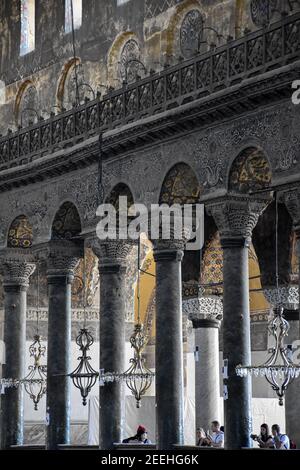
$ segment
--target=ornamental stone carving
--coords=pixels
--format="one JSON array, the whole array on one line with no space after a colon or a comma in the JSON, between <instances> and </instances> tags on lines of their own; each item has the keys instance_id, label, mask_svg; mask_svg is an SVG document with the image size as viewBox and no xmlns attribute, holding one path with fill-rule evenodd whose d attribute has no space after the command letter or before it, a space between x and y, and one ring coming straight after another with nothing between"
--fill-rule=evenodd
<instances>
[{"instance_id":1,"label":"ornamental stone carving","mask_svg":"<svg viewBox=\"0 0 300 470\"><path fill-rule=\"evenodd\" d=\"M286 309L294 310L298 309L299 303L299 290L298 286L280 286L278 289L274 287L275 288L264 289L263 292L266 299L272 307L277 307L282 306Z\"/></svg>"},{"instance_id":2,"label":"ornamental stone carving","mask_svg":"<svg viewBox=\"0 0 300 470\"><path fill-rule=\"evenodd\" d=\"M134 246L135 242L128 240L89 240L89 245L99 260L99 267L113 264L126 266L126 262L129 255Z\"/></svg>"},{"instance_id":3,"label":"ornamental stone carving","mask_svg":"<svg viewBox=\"0 0 300 470\"><path fill-rule=\"evenodd\" d=\"M193 298L187 299L183 301L183 314L185 315L194 323L200 320L206 319L217 320L221 321L223 317L223 303L221 298L217 296L201 296L197 298Z\"/></svg>"},{"instance_id":4,"label":"ornamental stone carving","mask_svg":"<svg viewBox=\"0 0 300 470\"><path fill-rule=\"evenodd\" d=\"M0 261L1 265L0 272L3 276L3 282L4 286L19 286L27 288L29 284L30 275L31 276L35 270L35 264L31 262L33 260L30 257L20 253L21 250L18 250L18 253L13 253L13 250L8 249L5 254L1 254Z\"/></svg>"},{"instance_id":5,"label":"ornamental stone carving","mask_svg":"<svg viewBox=\"0 0 300 470\"><path fill-rule=\"evenodd\" d=\"M221 239L232 238L241 238L250 239L252 235L252 230L256 225L259 217L265 209L270 201L270 199L258 199L244 198L236 196L229 196L229 197L207 204L209 214L212 215L219 230Z\"/></svg>"},{"instance_id":6,"label":"ornamental stone carving","mask_svg":"<svg viewBox=\"0 0 300 470\"><path fill-rule=\"evenodd\" d=\"M36 250L37 257L42 260L46 258L47 264L47 273L48 281L50 277L62 276L67 276L74 277L74 272L79 262L79 259L83 257L83 245L68 241L61 240L59 241L51 241L45 245L38 247Z\"/></svg>"}]
</instances>

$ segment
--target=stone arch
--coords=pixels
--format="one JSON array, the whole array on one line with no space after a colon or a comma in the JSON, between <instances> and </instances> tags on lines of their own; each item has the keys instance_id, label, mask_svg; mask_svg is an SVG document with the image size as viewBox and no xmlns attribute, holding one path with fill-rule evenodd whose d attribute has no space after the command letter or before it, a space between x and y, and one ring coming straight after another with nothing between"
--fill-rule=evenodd
<instances>
[{"instance_id":1,"label":"stone arch","mask_svg":"<svg viewBox=\"0 0 300 470\"><path fill-rule=\"evenodd\" d=\"M180 45L182 36L181 34L182 30L182 24L184 27L184 20L188 23L188 19L187 15L191 15L191 12L195 12L194 13L193 19L195 20L198 11L203 21L205 18L205 14L203 8L198 0L186 0L176 6L175 11L170 20L167 28L163 34L165 45L165 53L166 57L183 56L185 59L190 57L185 57L182 53ZM195 23L193 20L190 24L195 26ZM193 54L189 55L192 56Z\"/></svg>"},{"instance_id":2,"label":"stone arch","mask_svg":"<svg viewBox=\"0 0 300 470\"><path fill-rule=\"evenodd\" d=\"M38 118L38 112L39 108L38 95L36 87L32 80L25 80L21 85L18 90L15 102L14 111L15 121L17 126L21 124L24 128L32 123L37 122Z\"/></svg>"},{"instance_id":3,"label":"stone arch","mask_svg":"<svg viewBox=\"0 0 300 470\"><path fill-rule=\"evenodd\" d=\"M195 173L189 165L183 162L181 162L173 166L166 175L162 184L159 199L159 203L165 203L169 205L176 204L194 204L200 201L201 188Z\"/></svg>"},{"instance_id":4,"label":"stone arch","mask_svg":"<svg viewBox=\"0 0 300 470\"><path fill-rule=\"evenodd\" d=\"M20 215L14 219L10 225L8 232L7 239L7 248L16 248L27 249L32 247L33 241L33 230L31 225L28 219L25 215Z\"/></svg>"},{"instance_id":5,"label":"stone arch","mask_svg":"<svg viewBox=\"0 0 300 470\"><path fill-rule=\"evenodd\" d=\"M79 81L82 68L78 68L81 64L81 59L78 57L71 59L64 65L58 82L56 96L56 104L60 111L64 108L69 109L73 106L73 102L75 101L76 97L75 91L75 86L72 82L74 78L75 64L77 67L77 73Z\"/></svg>"},{"instance_id":6,"label":"stone arch","mask_svg":"<svg viewBox=\"0 0 300 470\"><path fill-rule=\"evenodd\" d=\"M54 240L70 239L80 234L82 225L78 211L75 205L71 202L67 201L62 204L56 213L51 227L51 238Z\"/></svg>"},{"instance_id":7,"label":"stone arch","mask_svg":"<svg viewBox=\"0 0 300 470\"><path fill-rule=\"evenodd\" d=\"M249 192L267 188L270 186L272 178L272 172L270 164L264 152L261 148L250 146L241 151L235 159L230 167L228 179L228 190L239 193L249 193Z\"/></svg>"},{"instance_id":8,"label":"stone arch","mask_svg":"<svg viewBox=\"0 0 300 470\"><path fill-rule=\"evenodd\" d=\"M130 31L119 34L113 43L109 51L107 64L108 70L108 75L107 79L108 85L115 88L120 85L125 81L129 83L135 81L138 75L143 75L146 71L138 61L142 61L142 54L140 42L136 34ZM132 65L126 68L126 61L137 59L137 62L132 62Z\"/></svg>"}]
</instances>

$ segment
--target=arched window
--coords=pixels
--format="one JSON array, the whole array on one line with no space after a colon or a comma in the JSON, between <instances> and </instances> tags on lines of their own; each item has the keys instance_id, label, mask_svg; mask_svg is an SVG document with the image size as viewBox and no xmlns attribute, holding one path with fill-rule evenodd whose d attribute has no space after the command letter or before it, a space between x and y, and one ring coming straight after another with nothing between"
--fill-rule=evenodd
<instances>
[{"instance_id":1,"label":"arched window","mask_svg":"<svg viewBox=\"0 0 300 470\"><path fill-rule=\"evenodd\" d=\"M65 33L68 33L72 31L72 9L73 7L74 29L77 29L81 27L82 23L82 0L65 0Z\"/></svg>"},{"instance_id":2,"label":"arched window","mask_svg":"<svg viewBox=\"0 0 300 470\"><path fill-rule=\"evenodd\" d=\"M35 0L21 0L20 7L21 5L21 27L20 50L20 55L24 55L34 50L35 46Z\"/></svg>"}]
</instances>

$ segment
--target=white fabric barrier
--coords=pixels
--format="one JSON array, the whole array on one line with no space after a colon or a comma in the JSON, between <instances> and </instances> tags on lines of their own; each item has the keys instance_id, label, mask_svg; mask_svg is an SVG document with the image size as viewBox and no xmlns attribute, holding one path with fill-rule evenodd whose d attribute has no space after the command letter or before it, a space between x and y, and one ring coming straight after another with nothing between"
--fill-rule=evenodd
<instances>
[{"instance_id":1,"label":"white fabric barrier","mask_svg":"<svg viewBox=\"0 0 300 470\"><path fill-rule=\"evenodd\" d=\"M156 442L155 435L155 416L156 412L155 403L155 397L144 397L142 400L142 407L137 410L135 400L133 396L126 396L126 405L125 430L124 437L134 436L138 425L142 424L146 426L149 438L152 442ZM272 424L279 424L282 432L285 432L285 412L284 407L278 405L278 399L268 398L252 398L253 433L258 434L262 423L266 423L271 427ZM88 445L98 445L99 441L99 398L96 396L91 396L89 403L88 432ZM185 426L184 431L185 445L195 445L195 404L193 399L187 398L185 402L184 418ZM221 398L221 411L223 408L223 401Z\"/></svg>"},{"instance_id":2,"label":"white fabric barrier","mask_svg":"<svg viewBox=\"0 0 300 470\"><path fill-rule=\"evenodd\" d=\"M125 427L124 438L126 437L135 436L138 424L143 424L147 429L149 438L152 442L156 442L155 433L156 412L155 403L155 397L151 396L143 397L141 404L141 408L137 409L136 406L136 402L133 396L126 396ZM98 445L99 441L99 398L96 396L91 396L89 403L88 436L88 445ZM184 419L185 417L185 442L187 443L194 444L195 435L194 430L195 427L194 422L194 401L188 398L185 402Z\"/></svg>"}]
</instances>

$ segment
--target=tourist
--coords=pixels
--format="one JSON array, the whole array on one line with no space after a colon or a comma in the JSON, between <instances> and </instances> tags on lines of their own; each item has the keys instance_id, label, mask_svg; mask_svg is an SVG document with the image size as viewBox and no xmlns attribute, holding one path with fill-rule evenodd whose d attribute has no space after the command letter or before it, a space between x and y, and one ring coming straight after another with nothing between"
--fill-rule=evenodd
<instances>
[{"instance_id":1,"label":"tourist","mask_svg":"<svg viewBox=\"0 0 300 470\"><path fill-rule=\"evenodd\" d=\"M211 446L215 448L223 448L224 446L224 432L221 431L220 427L220 423L217 421L213 421L211 425L212 434L207 434L207 438L209 439L210 443Z\"/></svg>"},{"instance_id":2,"label":"tourist","mask_svg":"<svg viewBox=\"0 0 300 470\"><path fill-rule=\"evenodd\" d=\"M207 438L206 434L203 428L198 428L197 431L197 443L196 445L200 447L211 446L211 442L209 438Z\"/></svg>"},{"instance_id":3,"label":"tourist","mask_svg":"<svg viewBox=\"0 0 300 470\"><path fill-rule=\"evenodd\" d=\"M148 438L147 436L147 432L145 426L141 425L139 425L137 429L136 435L123 440L123 443L128 443L147 444L151 444L151 442Z\"/></svg>"},{"instance_id":4,"label":"tourist","mask_svg":"<svg viewBox=\"0 0 300 470\"><path fill-rule=\"evenodd\" d=\"M274 424L273 426L272 424L272 431L274 447L277 449L284 450L289 450L290 448L290 441L287 435L285 434L281 434L280 432L280 428L278 424Z\"/></svg>"},{"instance_id":5,"label":"tourist","mask_svg":"<svg viewBox=\"0 0 300 470\"><path fill-rule=\"evenodd\" d=\"M252 439L258 442L260 448L274 448L274 442L272 437L269 432L269 426L265 423L264 422L261 426L260 431L260 435L251 435Z\"/></svg>"}]
</instances>

